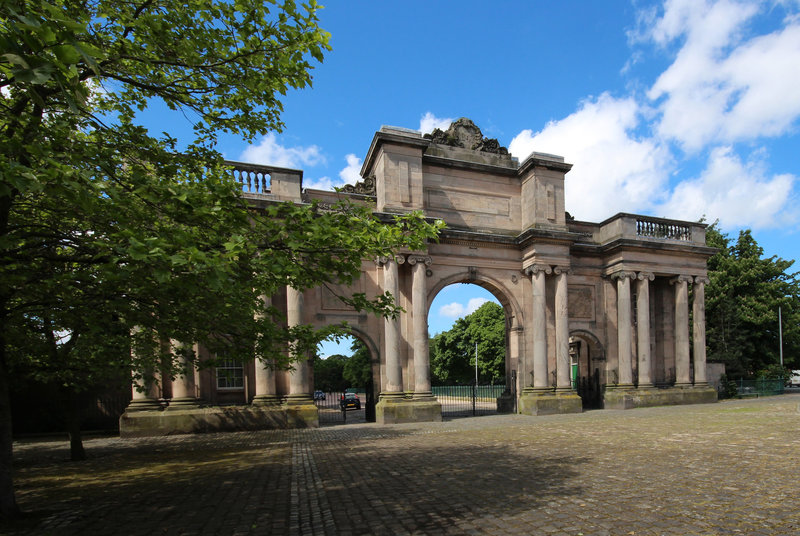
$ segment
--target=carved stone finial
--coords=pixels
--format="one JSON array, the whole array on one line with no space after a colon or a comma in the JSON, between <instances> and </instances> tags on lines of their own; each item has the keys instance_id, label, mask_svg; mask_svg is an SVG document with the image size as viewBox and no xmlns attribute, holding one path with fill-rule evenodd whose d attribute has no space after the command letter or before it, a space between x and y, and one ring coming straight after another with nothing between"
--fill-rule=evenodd
<instances>
[{"instance_id":1,"label":"carved stone finial","mask_svg":"<svg viewBox=\"0 0 800 536\"><path fill-rule=\"evenodd\" d=\"M469 118L461 118L451 124L449 128L445 131L437 128L431 133L424 136L426 138L437 144L464 148L469 150L504 155L508 154L507 148L501 146L497 139L493 139L485 138L479 128Z\"/></svg>"},{"instance_id":2,"label":"carved stone finial","mask_svg":"<svg viewBox=\"0 0 800 536\"><path fill-rule=\"evenodd\" d=\"M374 176L369 176L358 182L354 185L345 184L340 190L346 193L350 193L374 196L376 195L376 181Z\"/></svg>"}]
</instances>

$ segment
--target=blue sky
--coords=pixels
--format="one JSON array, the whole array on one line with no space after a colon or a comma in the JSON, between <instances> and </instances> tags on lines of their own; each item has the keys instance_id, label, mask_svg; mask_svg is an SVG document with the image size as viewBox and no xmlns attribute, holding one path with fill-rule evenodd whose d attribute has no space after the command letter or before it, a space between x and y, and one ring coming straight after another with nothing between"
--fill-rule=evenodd
<instances>
[{"instance_id":1,"label":"blue sky","mask_svg":"<svg viewBox=\"0 0 800 536\"><path fill-rule=\"evenodd\" d=\"M321 26L331 33L332 50L315 70L313 88L289 93L284 100L285 132L267 134L252 145L231 137L221 138L220 148L228 158L304 169L304 186L329 188L358 180L358 171L375 131L385 124L428 131L463 116L471 118L487 136L496 138L522 161L532 150L562 155L575 166L566 178L566 209L579 220L600 221L620 211L691 220L719 220L722 230L734 236L749 227L767 254L792 259L800 257L798 204L800 87L800 0L699 0L652 1L636 0L533 2L481 1L405 2L330 1L320 15ZM459 311L469 311L469 299L487 299L481 288L462 285L443 290L428 315L431 334L448 328ZM180 138L181 121L167 121L158 110L144 118Z\"/></svg>"}]
</instances>

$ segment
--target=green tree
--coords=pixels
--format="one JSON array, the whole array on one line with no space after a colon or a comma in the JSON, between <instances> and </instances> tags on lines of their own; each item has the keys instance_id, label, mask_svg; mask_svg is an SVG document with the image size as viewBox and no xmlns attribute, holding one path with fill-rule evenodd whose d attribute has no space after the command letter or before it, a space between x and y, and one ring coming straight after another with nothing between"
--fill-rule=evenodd
<instances>
[{"instance_id":1,"label":"green tree","mask_svg":"<svg viewBox=\"0 0 800 536\"><path fill-rule=\"evenodd\" d=\"M779 363L779 344L778 311L780 306L782 317L784 358L787 365L798 366L800 351L800 284L795 273L789 272L794 261L775 257L763 258L763 249L759 246L749 230L741 230L735 242L713 225L707 229L707 244L720 249L708 262L710 284L706 288L706 310L708 359L725 363L728 377L752 377L763 369L767 369Z\"/></svg>"},{"instance_id":2,"label":"green tree","mask_svg":"<svg viewBox=\"0 0 800 536\"><path fill-rule=\"evenodd\" d=\"M323 359L317 358L314 362L314 382L315 388L327 392L337 392L346 390L347 382L344 377L344 373L345 365L348 361L348 357L340 354L336 354Z\"/></svg>"},{"instance_id":3,"label":"green tree","mask_svg":"<svg viewBox=\"0 0 800 536\"><path fill-rule=\"evenodd\" d=\"M289 89L309 86L313 61L321 61L330 36L318 27L314 0L299 8L293 1L119 1L8 0L0 3L0 291L0 512L5 519L18 514L12 483L12 439L9 386L13 374L57 382L74 394L90 389L131 368L138 374L164 366L173 375L180 373L177 358L196 341L236 359L260 358L288 368L287 343L294 355L313 351L318 341L341 327L317 332L306 326L284 329L277 309L265 308L261 297L274 295L289 285L302 290L325 283L348 284L359 274L362 260L405 248L422 250L438 230L413 213L388 224L377 221L366 207L343 205L324 210L317 205L272 204L258 211L250 209L214 147L219 133L237 134L247 140L282 127L280 97ZM136 123L136 114L157 99L191 120L195 138L183 147L165 132L155 137ZM391 295L341 297L356 308L388 315L398 312Z\"/></svg>"},{"instance_id":4,"label":"green tree","mask_svg":"<svg viewBox=\"0 0 800 536\"><path fill-rule=\"evenodd\" d=\"M454 383L468 383L474 381L475 373L475 343L478 343L478 359L479 381L502 383L505 377L506 323L504 310L498 303L486 302L471 314L456 321L452 328L433 337L430 346L433 381L439 384Z\"/></svg>"},{"instance_id":5,"label":"green tree","mask_svg":"<svg viewBox=\"0 0 800 536\"><path fill-rule=\"evenodd\" d=\"M365 388L372 380L372 373L369 352L365 344L360 339L354 339L350 349L352 353L345 363L344 368L343 375L349 387L356 387Z\"/></svg>"}]
</instances>

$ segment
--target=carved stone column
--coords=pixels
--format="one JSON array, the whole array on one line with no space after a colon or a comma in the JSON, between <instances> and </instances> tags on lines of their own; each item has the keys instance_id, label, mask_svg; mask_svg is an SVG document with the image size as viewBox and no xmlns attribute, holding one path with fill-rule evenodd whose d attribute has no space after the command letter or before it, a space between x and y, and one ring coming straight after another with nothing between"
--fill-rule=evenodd
<instances>
[{"instance_id":1,"label":"carved stone column","mask_svg":"<svg viewBox=\"0 0 800 536\"><path fill-rule=\"evenodd\" d=\"M530 275L533 289L532 295L533 307L532 327L533 345L532 351L533 365L533 388L537 391L550 391L548 373L547 350L546 294L545 276L553 271L549 266L533 265L526 269L526 274Z\"/></svg>"},{"instance_id":2,"label":"carved stone column","mask_svg":"<svg viewBox=\"0 0 800 536\"><path fill-rule=\"evenodd\" d=\"M183 372L172 381L172 398L169 404L168 409L186 408L197 407L198 403L196 388L196 372L193 361L186 354L178 349L179 344L176 340L170 342L173 351L177 350L178 360L180 367Z\"/></svg>"},{"instance_id":3,"label":"carved stone column","mask_svg":"<svg viewBox=\"0 0 800 536\"><path fill-rule=\"evenodd\" d=\"M399 318L386 318L384 322L385 336L385 379L386 383L380 394L381 398L400 398L404 397L402 378L402 365L400 361L400 333ZM389 258L384 256L378 261L383 267L384 282L383 289L391 294L397 302L399 296L398 265L404 262L402 257Z\"/></svg>"},{"instance_id":4,"label":"carved stone column","mask_svg":"<svg viewBox=\"0 0 800 536\"><path fill-rule=\"evenodd\" d=\"M294 370L290 371L289 386L289 394L287 398L287 402L292 403L303 403L312 401L308 356L295 354L292 357ZM287 286L287 323L290 328L302 324L303 302L303 296L302 292L290 286Z\"/></svg>"},{"instance_id":5,"label":"carved stone column","mask_svg":"<svg viewBox=\"0 0 800 536\"><path fill-rule=\"evenodd\" d=\"M569 334L568 295L568 284L567 277L570 269L566 267L555 267L554 272L556 276L555 305L555 326L556 360L557 391L568 391L572 390L570 375Z\"/></svg>"},{"instance_id":6,"label":"carved stone column","mask_svg":"<svg viewBox=\"0 0 800 536\"><path fill-rule=\"evenodd\" d=\"M654 280L654 274L649 272L639 272L637 279L637 346L638 368L638 388L653 387L652 372L652 365L650 343L650 314L649 283Z\"/></svg>"},{"instance_id":7,"label":"carved stone column","mask_svg":"<svg viewBox=\"0 0 800 536\"><path fill-rule=\"evenodd\" d=\"M253 405L264 406L277 405L280 401L277 393L274 369L267 363L257 358L254 363L255 367L255 395L253 399ZM262 300L265 310L271 306L271 298L267 296L262 296Z\"/></svg>"},{"instance_id":8,"label":"carved stone column","mask_svg":"<svg viewBox=\"0 0 800 536\"><path fill-rule=\"evenodd\" d=\"M427 303L426 272L431 263L431 256L409 255L408 262L413 268L412 294L413 354L415 377L413 398L417 399L422 398L432 398L431 386L427 315L428 309Z\"/></svg>"},{"instance_id":9,"label":"carved stone column","mask_svg":"<svg viewBox=\"0 0 800 536\"><path fill-rule=\"evenodd\" d=\"M159 394L158 386L155 381L152 370L144 372L141 378L133 378L132 385L132 399L125 412L155 410L160 410L161 408L158 400Z\"/></svg>"},{"instance_id":10,"label":"carved stone column","mask_svg":"<svg viewBox=\"0 0 800 536\"><path fill-rule=\"evenodd\" d=\"M688 282L693 281L691 276L681 275L671 279L670 283L674 285L675 311L675 355L676 377L676 386L683 387L690 385L689 324L688 299Z\"/></svg>"},{"instance_id":11,"label":"carved stone column","mask_svg":"<svg viewBox=\"0 0 800 536\"><path fill-rule=\"evenodd\" d=\"M632 272L621 271L612 275L617 280L617 319L618 341L618 387L629 388L633 386L632 362L632 336L630 280L637 275Z\"/></svg>"},{"instance_id":12,"label":"carved stone column","mask_svg":"<svg viewBox=\"0 0 800 536\"><path fill-rule=\"evenodd\" d=\"M693 293L693 332L694 354L694 382L695 386L707 386L706 367L706 337L705 314L704 289L705 285L709 283L708 277L698 276L694 278Z\"/></svg>"}]
</instances>

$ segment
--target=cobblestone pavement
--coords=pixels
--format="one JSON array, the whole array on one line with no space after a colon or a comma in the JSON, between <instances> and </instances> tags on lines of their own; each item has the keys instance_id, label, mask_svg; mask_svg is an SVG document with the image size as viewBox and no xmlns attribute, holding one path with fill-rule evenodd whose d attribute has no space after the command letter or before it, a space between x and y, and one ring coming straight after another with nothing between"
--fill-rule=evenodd
<instances>
[{"instance_id":1,"label":"cobblestone pavement","mask_svg":"<svg viewBox=\"0 0 800 536\"><path fill-rule=\"evenodd\" d=\"M15 443L17 498L29 515L22 524L0 531L13 534L216 535L265 534L283 535L438 534L590 535L721 534L765 535L800 534L800 393L779 397L721 402L717 404L613 411L542 417L514 416L477 417L440 423L386 426L355 424L311 430L270 431L138 439L101 438L85 441L90 459L80 463L67 462L67 444L48 441Z\"/></svg>"}]
</instances>

